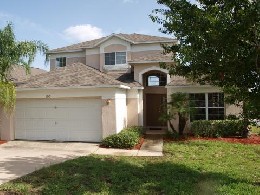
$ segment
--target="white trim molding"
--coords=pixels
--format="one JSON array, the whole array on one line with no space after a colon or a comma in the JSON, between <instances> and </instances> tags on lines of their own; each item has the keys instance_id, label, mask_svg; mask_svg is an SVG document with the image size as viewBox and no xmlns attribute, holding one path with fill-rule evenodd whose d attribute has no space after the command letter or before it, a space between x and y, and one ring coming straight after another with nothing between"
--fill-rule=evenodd
<instances>
[{"instance_id":1,"label":"white trim molding","mask_svg":"<svg viewBox=\"0 0 260 195\"><path fill-rule=\"evenodd\" d=\"M163 72L167 74L167 85L170 81L170 78L169 71L165 69L162 69L156 66L152 66L152 67L147 68L139 72L138 76L139 75L138 79L139 77L139 82L142 86L143 85L143 81L142 77L143 79L143 74L145 74L147 72L155 70Z\"/></svg>"}]
</instances>

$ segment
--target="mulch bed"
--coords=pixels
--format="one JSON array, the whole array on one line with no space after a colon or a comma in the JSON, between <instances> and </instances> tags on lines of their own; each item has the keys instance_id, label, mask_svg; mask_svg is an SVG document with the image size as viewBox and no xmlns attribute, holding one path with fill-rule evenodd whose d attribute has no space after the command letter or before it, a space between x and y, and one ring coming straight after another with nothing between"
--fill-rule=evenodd
<instances>
[{"instance_id":1,"label":"mulch bed","mask_svg":"<svg viewBox=\"0 0 260 195\"><path fill-rule=\"evenodd\" d=\"M137 150L141 150L140 149L144 141L144 137L141 137L138 144L136 144L133 148L133 149Z\"/></svg>"},{"instance_id":2,"label":"mulch bed","mask_svg":"<svg viewBox=\"0 0 260 195\"><path fill-rule=\"evenodd\" d=\"M169 138L164 138L164 141L168 142L177 141L181 141L198 140L205 140L218 141L222 141L231 143L235 143L250 144L260 144L260 136L256 135L251 135L250 137L246 138L237 137L221 138L205 138L199 137L201 138L193 137L186 137L177 139Z\"/></svg>"},{"instance_id":3,"label":"mulch bed","mask_svg":"<svg viewBox=\"0 0 260 195\"><path fill-rule=\"evenodd\" d=\"M8 142L6 141L0 140L0 145Z\"/></svg>"}]
</instances>

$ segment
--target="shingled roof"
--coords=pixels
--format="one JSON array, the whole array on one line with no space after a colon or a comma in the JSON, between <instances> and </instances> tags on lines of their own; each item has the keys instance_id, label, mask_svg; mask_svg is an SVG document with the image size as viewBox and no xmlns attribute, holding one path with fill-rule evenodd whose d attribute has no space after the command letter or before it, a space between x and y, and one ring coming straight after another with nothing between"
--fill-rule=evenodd
<instances>
[{"instance_id":1,"label":"shingled roof","mask_svg":"<svg viewBox=\"0 0 260 195\"><path fill-rule=\"evenodd\" d=\"M171 82L166 85L169 86L177 86L175 87L184 86L199 86L200 84L193 82L189 80L184 77L180 76L172 76L171 81Z\"/></svg>"},{"instance_id":2,"label":"shingled roof","mask_svg":"<svg viewBox=\"0 0 260 195\"><path fill-rule=\"evenodd\" d=\"M65 67L59 68L49 72L42 74L38 75L37 77L33 77L27 80L25 83L18 85L18 88L38 88L61 87L69 87L92 86L116 86L127 85L124 83L119 81L112 77L93 68L88 66L81 63L75 63L73 64Z\"/></svg>"},{"instance_id":3,"label":"shingled roof","mask_svg":"<svg viewBox=\"0 0 260 195\"><path fill-rule=\"evenodd\" d=\"M171 38L156 36L147 35L141 34L135 34L137 33L131 34L125 34L122 33L118 34L114 34L104 37L97 39L92 40L79 43L55 49L49 51L49 53L64 52L74 51L81 50L85 48L92 48L97 46L106 40L114 36L122 39L128 41L133 44L147 43L160 42L164 43L165 42L175 42L176 40Z\"/></svg>"},{"instance_id":4,"label":"shingled roof","mask_svg":"<svg viewBox=\"0 0 260 195\"><path fill-rule=\"evenodd\" d=\"M133 72L129 73L129 72L112 71L107 73L108 75L113 77L115 79L126 84L127 85L131 87L142 87L142 85L138 82L134 80L134 74Z\"/></svg>"},{"instance_id":5,"label":"shingled roof","mask_svg":"<svg viewBox=\"0 0 260 195\"><path fill-rule=\"evenodd\" d=\"M26 74L26 72L25 68L21 66L15 65L11 71L9 77L8 75L8 79L12 81L16 84L21 83L19 82L23 82L33 76L40 75L38 74L46 73L47 71L42 69L31 67L30 69L30 73L28 74Z\"/></svg>"},{"instance_id":6,"label":"shingled roof","mask_svg":"<svg viewBox=\"0 0 260 195\"><path fill-rule=\"evenodd\" d=\"M170 54L164 54L161 52L157 52L159 53L143 54L142 56L136 57L132 57L132 59L128 62L131 64L137 63L150 62L173 62L172 55Z\"/></svg>"}]
</instances>

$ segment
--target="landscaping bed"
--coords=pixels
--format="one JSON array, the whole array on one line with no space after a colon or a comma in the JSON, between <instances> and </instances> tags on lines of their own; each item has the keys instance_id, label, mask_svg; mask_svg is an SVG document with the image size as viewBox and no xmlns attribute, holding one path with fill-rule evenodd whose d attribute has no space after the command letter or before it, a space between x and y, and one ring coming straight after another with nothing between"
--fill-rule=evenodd
<instances>
[{"instance_id":1,"label":"landscaping bed","mask_svg":"<svg viewBox=\"0 0 260 195\"><path fill-rule=\"evenodd\" d=\"M6 141L0 140L0 145L8 142Z\"/></svg>"},{"instance_id":2,"label":"landscaping bed","mask_svg":"<svg viewBox=\"0 0 260 195\"><path fill-rule=\"evenodd\" d=\"M232 143L252 144L260 144L260 136L256 135L251 135L251 136L247 138L237 137L219 138L215 138L199 137L189 136L178 138L173 138L165 137L164 140L165 142L180 141L200 140L218 141L222 141Z\"/></svg>"},{"instance_id":3,"label":"landscaping bed","mask_svg":"<svg viewBox=\"0 0 260 195\"><path fill-rule=\"evenodd\" d=\"M122 131L117 134L114 134L107 137L102 140L100 147L111 148L132 149L139 146L140 147L143 141L142 136L143 138L143 133L142 135L143 130L142 127L135 126L129 127L123 129Z\"/></svg>"}]
</instances>

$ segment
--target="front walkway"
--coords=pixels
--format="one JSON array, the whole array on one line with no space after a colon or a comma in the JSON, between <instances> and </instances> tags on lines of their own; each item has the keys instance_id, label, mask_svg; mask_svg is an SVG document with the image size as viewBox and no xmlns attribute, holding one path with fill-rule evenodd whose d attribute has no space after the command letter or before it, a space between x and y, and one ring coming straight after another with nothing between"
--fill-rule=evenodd
<instances>
[{"instance_id":1,"label":"front walkway","mask_svg":"<svg viewBox=\"0 0 260 195\"><path fill-rule=\"evenodd\" d=\"M106 155L123 156L163 156L163 142L162 135L146 135L146 137L142 146L140 149L141 150L130 150L122 149L104 148L100 148L92 154L102 155Z\"/></svg>"}]
</instances>

